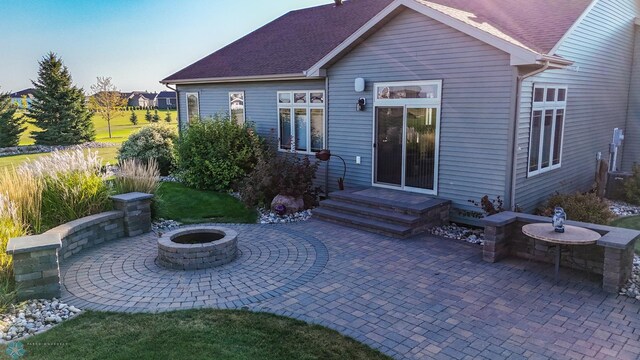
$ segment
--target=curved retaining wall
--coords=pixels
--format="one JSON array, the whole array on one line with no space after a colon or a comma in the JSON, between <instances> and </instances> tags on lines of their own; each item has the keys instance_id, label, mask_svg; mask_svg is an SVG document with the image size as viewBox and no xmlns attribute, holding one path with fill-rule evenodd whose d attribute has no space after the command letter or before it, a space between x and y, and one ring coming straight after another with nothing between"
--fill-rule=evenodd
<instances>
[{"instance_id":1,"label":"curved retaining wall","mask_svg":"<svg viewBox=\"0 0 640 360\"><path fill-rule=\"evenodd\" d=\"M80 251L103 243L129 236L134 236L151 231L151 207L152 195L140 193L129 193L112 197L115 210L85 217L59 226L39 235L20 237L10 239L7 245L7 253L13 256L13 263L18 299L49 298L60 296L60 279L59 264Z\"/></svg>"}]
</instances>

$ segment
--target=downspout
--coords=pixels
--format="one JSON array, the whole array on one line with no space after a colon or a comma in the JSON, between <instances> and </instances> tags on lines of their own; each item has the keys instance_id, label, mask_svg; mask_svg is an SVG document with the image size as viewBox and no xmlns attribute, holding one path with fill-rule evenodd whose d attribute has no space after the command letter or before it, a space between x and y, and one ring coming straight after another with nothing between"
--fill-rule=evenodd
<instances>
[{"instance_id":1,"label":"downspout","mask_svg":"<svg viewBox=\"0 0 640 360\"><path fill-rule=\"evenodd\" d=\"M517 170L517 162L518 158L517 154L519 146L518 141L518 135L520 116L522 90L522 85L525 79L541 73L547 70L550 66L550 62L548 59L543 67L526 74L517 76L516 93L516 101L514 121L512 148L512 161L511 168L512 172L511 177L510 206L512 211L517 211L516 200Z\"/></svg>"},{"instance_id":2,"label":"downspout","mask_svg":"<svg viewBox=\"0 0 640 360\"><path fill-rule=\"evenodd\" d=\"M176 88L172 88L169 84L163 84L168 88L176 92L176 103L177 117L179 136L181 136L182 131L182 127L180 123L180 104L179 106L180 100L179 101L180 98L179 93L176 85Z\"/></svg>"}]
</instances>

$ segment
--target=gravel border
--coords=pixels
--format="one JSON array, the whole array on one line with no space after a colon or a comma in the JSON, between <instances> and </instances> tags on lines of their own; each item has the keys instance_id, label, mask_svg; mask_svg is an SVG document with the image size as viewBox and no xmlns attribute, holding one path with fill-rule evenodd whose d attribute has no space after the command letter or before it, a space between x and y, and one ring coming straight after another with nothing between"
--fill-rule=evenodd
<instances>
[{"instance_id":1,"label":"gravel border","mask_svg":"<svg viewBox=\"0 0 640 360\"><path fill-rule=\"evenodd\" d=\"M55 298L51 299L43 299L29 300L16 305L12 305L11 309L6 313L0 315L0 343L5 343L12 341L21 340L36 334L46 331L59 324L80 314L81 310L74 306L70 306Z\"/></svg>"}]
</instances>

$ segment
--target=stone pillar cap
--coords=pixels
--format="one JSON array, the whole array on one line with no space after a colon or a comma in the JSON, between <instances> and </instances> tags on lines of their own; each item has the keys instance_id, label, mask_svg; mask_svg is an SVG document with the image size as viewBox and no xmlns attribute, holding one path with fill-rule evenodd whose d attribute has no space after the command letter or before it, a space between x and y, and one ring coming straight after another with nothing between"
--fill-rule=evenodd
<instances>
[{"instance_id":1,"label":"stone pillar cap","mask_svg":"<svg viewBox=\"0 0 640 360\"><path fill-rule=\"evenodd\" d=\"M145 200L153 198L152 194L137 192L134 192L130 193L122 194L111 196L111 199L118 202L125 202L125 203Z\"/></svg>"},{"instance_id":2,"label":"stone pillar cap","mask_svg":"<svg viewBox=\"0 0 640 360\"><path fill-rule=\"evenodd\" d=\"M44 234L12 238L8 241L6 253L11 254L26 253L44 250L61 248L62 244L61 243L60 235L55 233L48 233Z\"/></svg>"}]
</instances>

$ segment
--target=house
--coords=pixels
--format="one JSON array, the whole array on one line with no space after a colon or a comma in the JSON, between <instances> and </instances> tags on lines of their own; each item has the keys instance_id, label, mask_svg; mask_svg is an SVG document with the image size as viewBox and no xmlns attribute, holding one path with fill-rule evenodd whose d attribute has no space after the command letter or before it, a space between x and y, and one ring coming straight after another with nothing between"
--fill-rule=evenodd
<instances>
[{"instance_id":1,"label":"house","mask_svg":"<svg viewBox=\"0 0 640 360\"><path fill-rule=\"evenodd\" d=\"M152 93L139 91L135 91L128 94L127 99L127 106L139 107L146 108L152 108L156 106L155 99L157 95L156 93Z\"/></svg>"},{"instance_id":2,"label":"house","mask_svg":"<svg viewBox=\"0 0 640 360\"><path fill-rule=\"evenodd\" d=\"M154 100L155 105L158 109L163 110L171 110L176 109L177 103L177 99L175 91L160 91L156 96Z\"/></svg>"},{"instance_id":3,"label":"house","mask_svg":"<svg viewBox=\"0 0 640 360\"><path fill-rule=\"evenodd\" d=\"M478 200L485 195L504 198L505 206L531 212L553 193L587 190L594 184L598 159L615 160L615 167L628 171L640 158L640 5L637 0L354 0L339 2L291 12L168 77L160 82L177 86L180 125L185 128L192 118L241 109L264 136L275 128L282 150L310 154L326 147L347 161L347 186L397 189L410 193L427 194L451 201L456 209L476 209L467 200ZM330 161L328 183L334 190L337 178L342 176L342 162ZM611 147L614 129L625 132L624 142Z\"/></svg>"},{"instance_id":4,"label":"house","mask_svg":"<svg viewBox=\"0 0 640 360\"><path fill-rule=\"evenodd\" d=\"M19 91L10 94L11 102L15 104L20 108L24 109L25 108L29 108L34 97L33 93L35 89L30 88Z\"/></svg>"}]
</instances>

